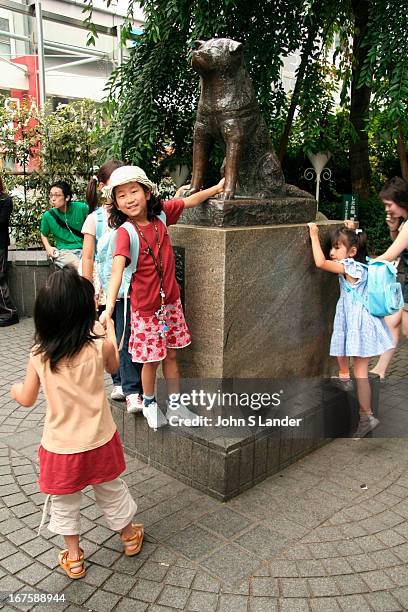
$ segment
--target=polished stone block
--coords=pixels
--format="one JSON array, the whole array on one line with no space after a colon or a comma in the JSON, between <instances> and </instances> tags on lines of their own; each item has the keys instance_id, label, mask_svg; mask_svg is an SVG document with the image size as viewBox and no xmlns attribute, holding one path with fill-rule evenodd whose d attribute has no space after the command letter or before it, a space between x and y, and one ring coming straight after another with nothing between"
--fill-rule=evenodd
<instances>
[{"instance_id":1,"label":"polished stone block","mask_svg":"<svg viewBox=\"0 0 408 612\"><path fill-rule=\"evenodd\" d=\"M238 227L296 223L304 223L316 218L317 202L311 195L310 198L286 197L267 198L261 199L237 198L233 200L210 199L198 207L185 210L179 222L183 224L219 227Z\"/></svg>"},{"instance_id":2,"label":"polished stone block","mask_svg":"<svg viewBox=\"0 0 408 612\"><path fill-rule=\"evenodd\" d=\"M173 244L185 249L185 277L183 283L186 319L192 333L192 345L179 353L182 376L202 378L286 378L290 376L313 376L327 373L329 343L335 307L338 296L338 281L336 276L316 269L313 261L307 226L294 224L237 228L221 228L178 225L169 228ZM327 222L321 226L322 239L340 222Z\"/></svg>"}]
</instances>

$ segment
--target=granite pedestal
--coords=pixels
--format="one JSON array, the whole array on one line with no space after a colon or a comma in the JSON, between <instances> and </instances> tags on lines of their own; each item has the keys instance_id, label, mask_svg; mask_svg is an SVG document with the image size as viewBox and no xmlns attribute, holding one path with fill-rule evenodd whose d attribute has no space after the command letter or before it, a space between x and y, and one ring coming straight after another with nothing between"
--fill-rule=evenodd
<instances>
[{"instance_id":1,"label":"granite pedestal","mask_svg":"<svg viewBox=\"0 0 408 612\"><path fill-rule=\"evenodd\" d=\"M329 343L338 289L337 276L317 270L313 261L307 224L236 227L208 227L181 224L169 228L176 255L178 279L181 285L185 314L193 339L191 346L179 351L182 390L233 391L253 393L267 389L282 392L280 406L254 410L217 403L210 410L201 404L192 408L197 414L213 418L212 424L201 422L198 428L170 426L156 432L150 430L142 417L127 414L121 406L114 404L114 414L127 451L199 489L224 501L293 462L334 437L348 435L358 420L358 406L354 395L332 388L329 379ZM330 230L341 223L326 221L320 224L323 244ZM279 419L286 417L299 420L294 427ZM214 424L219 417L237 419ZM255 416L255 425L250 422L249 415ZM159 405L165 406L163 396Z\"/></svg>"},{"instance_id":2,"label":"granite pedestal","mask_svg":"<svg viewBox=\"0 0 408 612\"><path fill-rule=\"evenodd\" d=\"M307 225L302 224L217 228L178 224L168 229L185 277L179 279L183 290L185 315L193 337L192 345L179 353L179 360L182 376L193 378L280 378L320 376L327 373L329 342L336 301L338 297L338 281L336 276L319 270L314 265ZM331 228L340 223L330 221L320 225L323 240Z\"/></svg>"}]
</instances>

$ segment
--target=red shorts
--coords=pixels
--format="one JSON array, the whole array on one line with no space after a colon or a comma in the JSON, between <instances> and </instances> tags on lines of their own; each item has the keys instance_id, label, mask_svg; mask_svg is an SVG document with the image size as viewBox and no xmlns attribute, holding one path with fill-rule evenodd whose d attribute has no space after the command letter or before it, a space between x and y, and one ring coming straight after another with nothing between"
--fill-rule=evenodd
<instances>
[{"instance_id":1,"label":"red shorts","mask_svg":"<svg viewBox=\"0 0 408 612\"><path fill-rule=\"evenodd\" d=\"M129 352L132 357L132 361L139 363L157 362L165 359L167 355L167 349L177 349L187 347L191 342L191 336L185 320L180 298L173 304L166 304L165 309L164 318L168 327L168 331L164 337L159 337L160 326L159 321L156 315L145 317L141 316L138 311L131 313L131 333L129 343Z\"/></svg>"}]
</instances>

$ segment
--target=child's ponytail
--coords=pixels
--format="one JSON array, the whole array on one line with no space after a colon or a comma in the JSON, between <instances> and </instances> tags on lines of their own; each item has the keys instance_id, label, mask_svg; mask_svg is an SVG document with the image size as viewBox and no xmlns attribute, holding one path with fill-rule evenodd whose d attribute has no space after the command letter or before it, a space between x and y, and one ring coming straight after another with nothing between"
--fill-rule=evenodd
<instances>
[{"instance_id":1,"label":"child's ponytail","mask_svg":"<svg viewBox=\"0 0 408 612\"><path fill-rule=\"evenodd\" d=\"M357 252L354 259L362 263L366 263L368 255L367 250L367 235L365 231L359 228L350 231L354 231L357 237Z\"/></svg>"},{"instance_id":2,"label":"child's ponytail","mask_svg":"<svg viewBox=\"0 0 408 612\"><path fill-rule=\"evenodd\" d=\"M86 201L88 205L89 210L89 214L93 212L97 208L98 204L97 188L98 184L98 178L94 174L88 183L86 190Z\"/></svg>"},{"instance_id":3,"label":"child's ponytail","mask_svg":"<svg viewBox=\"0 0 408 612\"><path fill-rule=\"evenodd\" d=\"M86 199L89 209L89 213L92 213L97 207L99 203L98 198L98 187L99 183L106 185L113 171L125 165L121 160L111 159L102 164L97 173L92 176L88 183L86 191Z\"/></svg>"}]
</instances>

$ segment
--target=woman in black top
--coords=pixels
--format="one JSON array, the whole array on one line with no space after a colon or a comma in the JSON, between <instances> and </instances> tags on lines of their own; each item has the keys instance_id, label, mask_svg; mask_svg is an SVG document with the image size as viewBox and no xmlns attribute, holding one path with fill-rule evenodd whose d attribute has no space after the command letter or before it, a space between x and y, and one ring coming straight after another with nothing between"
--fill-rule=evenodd
<instances>
[{"instance_id":1,"label":"woman in black top","mask_svg":"<svg viewBox=\"0 0 408 612\"><path fill-rule=\"evenodd\" d=\"M12 198L5 192L6 191L0 174L0 327L12 325L19 322L17 311L11 299L9 289L7 283L7 269L9 237L9 223L12 210Z\"/></svg>"}]
</instances>

